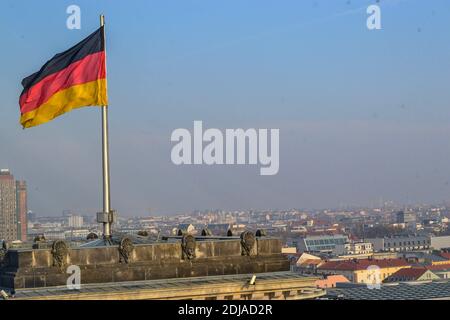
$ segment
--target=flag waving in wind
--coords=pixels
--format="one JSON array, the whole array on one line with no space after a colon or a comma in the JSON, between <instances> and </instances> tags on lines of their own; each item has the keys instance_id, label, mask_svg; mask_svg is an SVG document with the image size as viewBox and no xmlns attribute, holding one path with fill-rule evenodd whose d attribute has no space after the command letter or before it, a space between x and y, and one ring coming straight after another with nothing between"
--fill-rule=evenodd
<instances>
[{"instance_id":1,"label":"flag waving in wind","mask_svg":"<svg viewBox=\"0 0 450 320\"><path fill-rule=\"evenodd\" d=\"M62 53L56 55L50 60L36 73L26 78L21 82L24 88L20 98L21 123L24 128L34 127L52 120L57 117L74 109L87 106L108 106L106 71L106 60L104 34L104 25L88 37L73 47Z\"/></svg>"}]
</instances>

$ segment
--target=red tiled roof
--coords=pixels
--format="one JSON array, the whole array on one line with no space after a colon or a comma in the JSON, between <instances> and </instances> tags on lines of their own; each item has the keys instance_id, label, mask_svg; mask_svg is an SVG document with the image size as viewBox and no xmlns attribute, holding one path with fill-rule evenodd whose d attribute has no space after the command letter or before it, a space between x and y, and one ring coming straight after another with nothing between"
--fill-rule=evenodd
<instances>
[{"instance_id":1,"label":"red tiled roof","mask_svg":"<svg viewBox=\"0 0 450 320\"><path fill-rule=\"evenodd\" d=\"M439 265L434 265L426 266L427 269L431 271L439 271L450 270L450 264L443 264Z\"/></svg>"},{"instance_id":2,"label":"red tiled roof","mask_svg":"<svg viewBox=\"0 0 450 320\"><path fill-rule=\"evenodd\" d=\"M400 267L409 265L405 260L401 259L360 259L358 260L332 261L326 262L319 267L320 270L332 270L351 271L364 270L371 266L378 266L379 268Z\"/></svg>"},{"instance_id":3,"label":"red tiled roof","mask_svg":"<svg viewBox=\"0 0 450 320\"><path fill-rule=\"evenodd\" d=\"M336 284L339 283L346 283L350 282L345 276L339 275L330 275L324 279L316 280L316 282L315 283L317 287L322 288L329 288L336 287Z\"/></svg>"},{"instance_id":4,"label":"red tiled roof","mask_svg":"<svg viewBox=\"0 0 450 320\"><path fill-rule=\"evenodd\" d=\"M399 270L390 276L389 278L404 278L414 280L418 279L421 276L425 273L428 269L424 267L413 267L409 268L403 268Z\"/></svg>"},{"instance_id":5,"label":"red tiled roof","mask_svg":"<svg viewBox=\"0 0 450 320\"><path fill-rule=\"evenodd\" d=\"M332 281L336 283L343 282L349 282L349 281L345 276L341 275L328 275L324 280ZM318 281L320 281L319 279Z\"/></svg>"},{"instance_id":6,"label":"red tiled roof","mask_svg":"<svg viewBox=\"0 0 450 320\"><path fill-rule=\"evenodd\" d=\"M308 259L304 261L300 264L303 265L318 265L322 263L323 261L319 259Z\"/></svg>"},{"instance_id":7,"label":"red tiled roof","mask_svg":"<svg viewBox=\"0 0 450 320\"><path fill-rule=\"evenodd\" d=\"M449 260L450 260L450 253L446 252L442 252L441 251L440 256Z\"/></svg>"}]
</instances>

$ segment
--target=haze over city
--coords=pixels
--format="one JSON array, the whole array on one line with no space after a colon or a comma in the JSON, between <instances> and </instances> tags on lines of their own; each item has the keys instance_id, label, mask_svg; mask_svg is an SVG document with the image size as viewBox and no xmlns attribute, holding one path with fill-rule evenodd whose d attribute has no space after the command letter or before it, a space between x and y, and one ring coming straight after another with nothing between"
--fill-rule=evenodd
<instances>
[{"instance_id":1,"label":"haze over city","mask_svg":"<svg viewBox=\"0 0 450 320\"><path fill-rule=\"evenodd\" d=\"M82 30L67 30L65 9L72 1L31 2L21 1L2 1L0 27L6 48L0 52L2 75L0 82L2 105L0 109L0 168L9 168L17 178L28 182L29 208L42 215L60 215L64 209L96 213L101 207L101 160L100 111L96 107L80 109L37 128L21 130L18 101L21 80L53 56L88 35L98 27L98 12L102 11L108 18L108 77L109 83L112 205L122 215L143 215L148 213L169 214L208 208L239 209L262 208L321 208L345 205L377 205L381 199L404 203L440 203L449 199L450 191L450 110L448 106L450 99L450 43L444 30L450 30L450 14L447 1L382 1L383 29L372 33L366 27L368 1L288 1L282 6L270 1L237 1L217 3L136 1L132 3L78 0L82 15ZM280 170L276 176L261 176L255 166L175 166L170 159L170 133L177 128L192 129L193 120L201 120L207 128L280 128Z\"/></svg>"}]
</instances>

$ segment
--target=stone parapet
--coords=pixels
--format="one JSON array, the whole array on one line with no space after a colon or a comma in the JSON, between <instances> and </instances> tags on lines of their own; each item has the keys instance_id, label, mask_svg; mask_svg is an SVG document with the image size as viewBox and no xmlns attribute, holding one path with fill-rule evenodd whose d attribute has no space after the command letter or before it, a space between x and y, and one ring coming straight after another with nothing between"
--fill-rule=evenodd
<instances>
[{"instance_id":1,"label":"stone parapet","mask_svg":"<svg viewBox=\"0 0 450 320\"><path fill-rule=\"evenodd\" d=\"M281 253L281 241L276 238L268 238L262 237L256 239L250 251L243 250L241 239L194 241L189 248L192 252L188 255L182 241L162 242L147 244L136 244L131 247L111 246L76 248L65 248L63 243L53 244L52 249L9 250L0 269L0 287L14 289L65 286L69 276L66 272L68 266L73 265L80 267L81 273L81 282L85 284L151 280L162 279L244 274L289 271L289 262Z\"/></svg>"}]
</instances>

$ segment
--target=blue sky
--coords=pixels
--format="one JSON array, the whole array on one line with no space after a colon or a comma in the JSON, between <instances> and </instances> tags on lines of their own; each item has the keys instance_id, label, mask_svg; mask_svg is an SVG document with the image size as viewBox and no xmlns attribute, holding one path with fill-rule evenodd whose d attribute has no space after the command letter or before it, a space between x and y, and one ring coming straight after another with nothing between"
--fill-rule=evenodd
<instances>
[{"instance_id":1,"label":"blue sky","mask_svg":"<svg viewBox=\"0 0 450 320\"><path fill-rule=\"evenodd\" d=\"M343 205L374 205L381 198L399 203L440 202L450 198L450 109L450 6L447 0L380 1L383 30L369 31L366 27L366 6L375 2L362 0L232 1L42 1L2 0L0 7L0 32L2 39L0 86L0 167L10 167L17 177L28 180L30 193L29 207L39 214L53 215L69 208L91 214L101 207L100 111L92 108L80 109L37 128L22 130L19 124L18 99L21 79L34 72L53 55L75 44L97 28L99 13L106 14L110 106L112 205L125 215L142 215L149 211L167 214L206 208L242 209L255 208L322 208ZM170 133L177 128L192 128L193 120L202 120L205 127L228 128L280 128L280 174L261 178L257 167L177 167L170 162ZM66 8L73 4L81 6L82 30L68 30Z\"/></svg>"}]
</instances>

